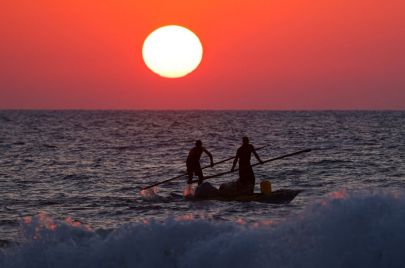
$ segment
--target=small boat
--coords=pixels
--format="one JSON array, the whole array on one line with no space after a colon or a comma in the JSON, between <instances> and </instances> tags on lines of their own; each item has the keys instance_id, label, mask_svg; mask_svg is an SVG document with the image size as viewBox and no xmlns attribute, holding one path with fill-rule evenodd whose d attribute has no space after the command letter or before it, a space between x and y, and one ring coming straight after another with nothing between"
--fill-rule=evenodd
<instances>
[{"instance_id":1,"label":"small boat","mask_svg":"<svg viewBox=\"0 0 405 268\"><path fill-rule=\"evenodd\" d=\"M208 197L203 198L194 196L186 197L186 200L193 201L214 200L228 202L236 201L237 202L255 202L275 204L285 204L291 202L302 190L281 189L272 192L269 194L259 193L255 193L251 195L242 195L230 197L220 196L220 195Z\"/></svg>"}]
</instances>

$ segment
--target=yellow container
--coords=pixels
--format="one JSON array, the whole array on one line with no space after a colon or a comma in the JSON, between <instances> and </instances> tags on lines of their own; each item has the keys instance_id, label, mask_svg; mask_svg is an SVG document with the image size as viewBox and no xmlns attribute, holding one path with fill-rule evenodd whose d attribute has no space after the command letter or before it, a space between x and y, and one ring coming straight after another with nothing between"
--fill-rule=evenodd
<instances>
[{"instance_id":1,"label":"yellow container","mask_svg":"<svg viewBox=\"0 0 405 268\"><path fill-rule=\"evenodd\" d=\"M260 184L261 193L266 194L271 194L272 190L272 186L270 181L266 180L262 180Z\"/></svg>"}]
</instances>

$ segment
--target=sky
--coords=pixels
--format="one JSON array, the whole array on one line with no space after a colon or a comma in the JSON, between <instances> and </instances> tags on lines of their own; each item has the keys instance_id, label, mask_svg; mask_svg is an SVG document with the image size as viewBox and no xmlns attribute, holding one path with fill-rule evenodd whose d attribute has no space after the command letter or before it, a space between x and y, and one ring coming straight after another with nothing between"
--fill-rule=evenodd
<instances>
[{"instance_id":1,"label":"sky","mask_svg":"<svg viewBox=\"0 0 405 268\"><path fill-rule=\"evenodd\" d=\"M225 109L306 110L354 109L358 110L405 109L405 0L215 0L171 0L130 0L14 0L0 2L0 109ZM142 46L145 39L155 28L170 24L184 25L198 35L204 48L203 60L196 70L185 78L172 79L162 78L149 70L142 60Z\"/></svg>"}]
</instances>

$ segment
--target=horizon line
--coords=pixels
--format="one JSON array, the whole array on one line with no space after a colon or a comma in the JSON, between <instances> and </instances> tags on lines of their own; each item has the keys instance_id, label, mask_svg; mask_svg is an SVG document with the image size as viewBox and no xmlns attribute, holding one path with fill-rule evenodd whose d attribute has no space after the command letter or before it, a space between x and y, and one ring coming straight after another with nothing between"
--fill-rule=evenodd
<instances>
[{"instance_id":1,"label":"horizon line","mask_svg":"<svg viewBox=\"0 0 405 268\"><path fill-rule=\"evenodd\" d=\"M147 111L211 111L226 112L226 111L233 112L247 111L266 112L328 112L326 111L335 112L357 112L355 111L364 112L370 112L399 111L397 112L405 111L405 108L395 109L396 108L374 109L364 109L360 108L348 109L189 109L181 108L175 109L169 108L159 109L141 108L143 109L131 108L115 108L105 109L83 108L4 108L6 109L0 108L0 111L140 111L138 112Z\"/></svg>"}]
</instances>

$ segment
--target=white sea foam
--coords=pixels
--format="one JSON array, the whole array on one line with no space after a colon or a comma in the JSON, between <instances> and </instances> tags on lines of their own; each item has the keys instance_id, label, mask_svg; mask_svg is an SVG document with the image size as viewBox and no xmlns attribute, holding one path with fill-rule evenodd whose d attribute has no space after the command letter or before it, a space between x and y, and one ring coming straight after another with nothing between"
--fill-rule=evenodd
<instances>
[{"instance_id":1,"label":"white sea foam","mask_svg":"<svg viewBox=\"0 0 405 268\"><path fill-rule=\"evenodd\" d=\"M405 198L402 194L390 193L357 193L335 192L324 200L310 206L301 213L275 225L262 223L248 225L239 223L223 222L216 222L205 220L181 220L169 219L163 223L155 222L128 224L110 232L92 231L88 227L73 223L56 221L42 215L26 221L23 225L23 232L27 237L27 241L17 248L7 248L0 256L0 267L236 267L403 267L405 260L403 252L405 245Z\"/></svg>"}]
</instances>

